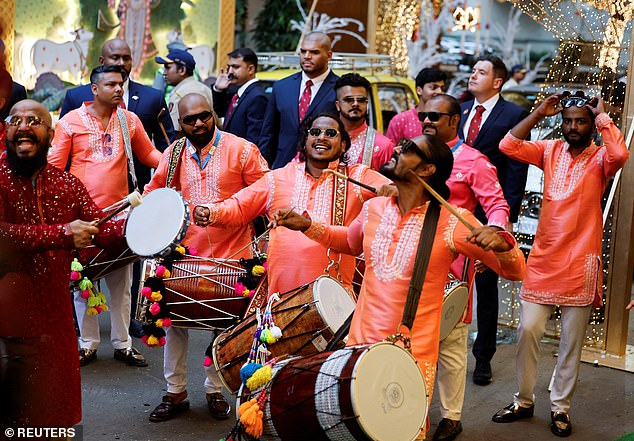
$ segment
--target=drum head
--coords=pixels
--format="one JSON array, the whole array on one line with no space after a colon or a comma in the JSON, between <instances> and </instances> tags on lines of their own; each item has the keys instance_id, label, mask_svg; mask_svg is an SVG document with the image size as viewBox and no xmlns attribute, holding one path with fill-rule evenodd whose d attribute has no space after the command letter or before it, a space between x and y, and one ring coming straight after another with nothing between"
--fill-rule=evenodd
<instances>
[{"instance_id":1,"label":"drum head","mask_svg":"<svg viewBox=\"0 0 634 441\"><path fill-rule=\"evenodd\" d=\"M453 286L449 291L445 293L445 297L443 301L441 322L440 327L440 340L445 339L454 328L463 316L469 297L469 291L466 284L463 283Z\"/></svg>"},{"instance_id":2,"label":"drum head","mask_svg":"<svg viewBox=\"0 0 634 441\"><path fill-rule=\"evenodd\" d=\"M179 194L175 190L168 188L160 188L143 197L142 204L131 210L126 226L126 240L131 250L136 254L141 256L150 257L159 255L176 241L182 239L182 233L186 229L188 217L187 208Z\"/></svg>"},{"instance_id":3,"label":"drum head","mask_svg":"<svg viewBox=\"0 0 634 441\"><path fill-rule=\"evenodd\" d=\"M336 280L327 276L321 276L315 282L313 288L313 296L316 301L317 310L324 321L334 334L341 326L352 312L353 313L355 307L355 303L346 289Z\"/></svg>"},{"instance_id":4,"label":"drum head","mask_svg":"<svg viewBox=\"0 0 634 441\"><path fill-rule=\"evenodd\" d=\"M371 440L409 441L415 439L424 425L428 406L425 382L421 371L412 356L402 348L389 343L380 343L370 347L358 360L352 375L351 393L354 412L358 417L358 423Z\"/></svg>"}]
</instances>

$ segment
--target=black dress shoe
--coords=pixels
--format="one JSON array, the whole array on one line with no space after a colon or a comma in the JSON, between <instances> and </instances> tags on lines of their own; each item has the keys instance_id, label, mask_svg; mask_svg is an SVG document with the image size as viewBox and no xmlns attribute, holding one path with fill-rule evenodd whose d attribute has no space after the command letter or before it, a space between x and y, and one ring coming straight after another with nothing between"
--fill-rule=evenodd
<instances>
[{"instance_id":1,"label":"black dress shoe","mask_svg":"<svg viewBox=\"0 0 634 441\"><path fill-rule=\"evenodd\" d=\"M97 350L95 349L85 349L83 348L79 350L79 362L82 367L96 360L97 358Z\"/></svg>"},{"instance_id":2,"label":"black dress shoe","mask_svg":"<svg viewBox=\"0 0 634 441\"><path fill-rule=\"evenodd\" d=\"M551 432L555 435L561 437L567 437L571 435L572 429L572 425L568 413L560 411L551 412Z\"/></svg>"},{"instance_id":3,"label":"black dress shoe","mask_svg":"<svg viewBox=\"0 0 634 441\"><path fill-rule=\"evenodd\" d=\"M522 419L532 417L534 413L534 406L527 407L523 407L518 404L512 403L511 404L500 410L492 417L492 421L498 423L506 423L513 422L519 419Z\"/></svg>"},{"instance_id":4,"label":"black dress shoe","mask_svg":"<svg viewBox=\"0 0 634 441\"><path fill-rule=\"evenodd\" d=\"M136 348L132 347L127 349L114 349L114 359L126 362L128 365L138 367L144 367L148 365L143 355L142 355Z\"/></svg>"},{"instance_id":5,"label":"black dress shoe","mask_svg":"<svg viewBox=\"0 0 634 441\"><path fill-rule=\"evenodd\" d=\"M129 332L130 336L137 338L142 338L145 334L144 330L143 329L143 324L139 321L134 319L130 321Z\"/></svg>"},{"instance_id":6,"label":"black dress shoe","mask_svg":"<svg viewBox=\"0 0 634 441\"><path fill-rule=\"evenodd\" d=\"M208 408L210 413L214 418L219 419L227 419L230 413L231 409L229 404L224 397L219 391L215 393L207 394L207 398Z\"/></svg>"},{"instance_id":7,"label":"black dress shoe","mask_svg":"<svg viewBox=\"0 0 634 441\"><path fill-rule=\"evenodd\" d=\"M452 419L443 418L439 424L433 436L433 441L451 441L455 439L462 431L462 426L460 421L450 420Z\"/></svg>"},{"instance_id":8,"label":"black dress shoe","mask_svg":"<svg viewBox=\"0 0 634 441\"><path fill-rule=\"evenodd\" d=\"M485 360L476 360L476 366L474 370L473 377L473 382L477 385L489 385L492 381L492 372L490 362Z\"/></svg>"},{"instance_id":9,"label":"black dress shoe","mask_svg":"<svg viewBox=\"0 0 634 441\"><path fill-rule=\"evenodd\" d=\"M162 397L162 401L152 412L149 417L149 421L154 422L160 422L169 420L181 413L189 409L190 404L188 400L184 399L174 404L174 397L167 395Z\"/></svg>"}]
</instances>

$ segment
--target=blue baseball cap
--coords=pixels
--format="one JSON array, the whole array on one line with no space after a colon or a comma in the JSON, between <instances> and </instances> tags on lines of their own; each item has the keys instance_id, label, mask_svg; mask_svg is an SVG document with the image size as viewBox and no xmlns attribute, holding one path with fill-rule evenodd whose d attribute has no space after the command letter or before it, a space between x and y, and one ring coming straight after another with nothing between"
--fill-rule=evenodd
<instances>
[{"instance_id":1,"label":"blue baseball cap","mask_svg":"<svg viewBox=\"0 0 634 441\"><path fill-rule=\"evenodd\" d=\"M180 49L173 49L164 57L155 57L156 63L161 64L165 64L174 63L187 68L194 71L196 65L195 61L193 57L188 51Z\"/></svg>"}]
</instances>

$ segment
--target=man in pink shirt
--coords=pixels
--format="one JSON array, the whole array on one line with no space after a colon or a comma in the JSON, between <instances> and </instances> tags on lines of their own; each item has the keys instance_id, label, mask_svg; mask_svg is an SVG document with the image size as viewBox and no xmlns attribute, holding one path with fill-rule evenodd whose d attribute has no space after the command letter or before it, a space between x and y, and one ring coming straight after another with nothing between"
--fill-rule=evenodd
<instances>
[{"instance_id":1,"label":"man in pink shirt","mask_svg":"<svg viewBox=\"0 0 634 441\"><path fill-rule=\"evenodd\" d=\"M418 115L422 123L424 134L433 135L450 147L454 158L453 169L447 182L452 196L447 200L455 206L467 209L473 212L480 203L485 213L490 227L500 230L505 230L509 222L509 207L505 199L497 177L496 169L483 154L464 143L458 136L461 110L459 102L450 95L441 94L431 98ZM461 418L466 381L468 324L471 322L472 304L470 295L468 306L462 319L449 335L440 342L437 379L440 402L440 411L442 419L433 435L433 441L444 441L453 440L462 431ZM461 256L452 263L452 274L461 279L465 262L464 256ZM473 283L473 262L471 261L467 281L471 290ZM418 137L413 140L418 144L422 141L422 137Z\"/></svg>"},{"instance_id":2,"label":"man in pink shirt","mask_svg":"<svg viewBox=\"0 0 634 441\"><path fill-rule=\"evenodd\" d=\"M70 158L70 173L80 179L99 208L103 209L125 198L130 193L128 175L135 184L134 170L129 169L132 150L142 163L151 168L157 167L161 153L154 148L139 119L135 114L119 108L123 94L123 84L127 75L119 65L95 67L90 76L94 102L86 102L78 109L71 111L58 122L48 162L63 170ZM148 366L144 358L132 345L132 340L128 332L130 321L132 264L111 273L104 278L110 294L111 341L115 349L114 358L133 366ZM81 366L96 360L96 352L100 341L98 317L86 315L87 304L77 291L75 297L75 308L80 329L79 352ZM126 137L129 143L129 153L126 145Z\"/></svg>"},{"instance_id":3,"label":"man in pink shirt","mask_svg":"<svg viewBox=\"0 0 634 441\"><path fill-rule=\"evenodd\" d=\"M534 388L536 383L539 343L554 306L559 304L562 313L560 342L555 375L550 395L551 406L551 432L557 436L564 437L571 435L572 425L568 414L578 375L579 363L591 306L602 305L602 275L601 252L603 226L602 221L601 199L608 181L627 161L629 154L621 133L604 110L603 101L599 98L556 94L549 97L505 136L500 145L500 150L509 157L540 167L544 172L544 197L535 241L529 256L527 274L520 293L520 311L516 355L516 369L519 390L514 396L514 402L493 415L493 422L506 423L533 416L534 410ZM541 119L562 112L562 131L565 140L522 141ZM592 140L597 129L605 144L599 147Z\"/></svg>"},{"instance_id":4,"label":"man in pink shirt","mask_svg":"<svg viewBox=\"0 0 634 441\"><path fill-rule=\"evenodd\" d=\"M396 144L401 138L411 139L422 134L422 125L418 118L418 112L422 111L426 103L431 97L443 93L445 88L446 74L439 70L432 68L423 68L415 78L416 90L419 99L419 103L413 108L403 112L393 117L389 125L385 135Z\"/></svg>"},{"instance_id":5,"label":"man in pink shirt","mask_svg":"<svg viewBox=\"0 0 634 441\"><path fill-rule=\"evenodd\" d=\"M312 122L299 156L299 162L291 162L284 167L272 171L255 183L224 202L197 207L195 217L197 223L204 225L246 225L259 215L267 215L271 219L276 211L293 209L299 212L306 212L328 224L336 223L334 217L338 211L333 206L333 201L340 195L345 207L341 209L342 221L339 225L348 225L358 214L364 201L376 196L373 192L324 172L327 169L338 171L366 184L378 188L391 182L386 178L362 164L348 165L340 161L349 144L349 137L340 120L333 114L325 113L317 116ZM274 229L269 234L268 257L269 269L268 276L269 292L287 292L312 281L322 274L332 260L338 262L339 272L331 271L333 277L340 276L344 285L352 292L352 281L355 265L355 257L333 252L297 232L284 229Z\"/></svg>"},{"instance_id":6,"label":"man in pink shirt","mask_svg":"<svg viewBox=\"0 0 634 441\"><path fill-rule=\"evenodd\" d=\"M221 131L215 127L212 108L205 96L194 93L182 96L178 104L179 124L186 136L173 143L164 153L157 169L150 182L145 188L145 193L167 186L173 187L180 192L189 205L191 214L197 205L221 202L261 178L268 170L267 164L255 145L230 133ZM187 398L187 365L188 329L170 326L167 330L164 351L164 375L167 382L167 392L162 401L150 414L149 420L153 422L167 421L190 407ZM202 258L228 259L252 258L252 229L249 223L237 226L213 226L206 228L191 224L182 242L185 245L196 249ZM204 383L209 413L218 420L227 418L231 408L221 392L222 384L213 365L205 368L206 378ZM173 155L176 168L174 183L166 182Z\"/></svg>"},{"instance_id":7,"label":"man in pink shirt","mask_svg":"<svg viewBox=\"0 0 634 441\"><path fill-rule=\"evenodd\" d=\"M335 103L340 118L350 137L350 145L345 156L347 164L362 164L377 171L381 165L388 161L393 152L394 143L390 139L379 133L373 128L368 126L366 121L369 98L371 91L371 84L366 78L356 73L349 73L341 76L335 84L337 99Z\"/></svg>"}]
</instances>

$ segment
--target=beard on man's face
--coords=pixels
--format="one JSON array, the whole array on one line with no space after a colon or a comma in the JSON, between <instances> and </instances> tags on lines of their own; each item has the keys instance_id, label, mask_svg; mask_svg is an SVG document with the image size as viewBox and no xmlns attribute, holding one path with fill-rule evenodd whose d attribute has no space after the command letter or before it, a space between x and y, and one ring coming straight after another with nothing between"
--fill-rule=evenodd
<instances>
[{"instance_id":1,"label":"beard on man's face","mask_svg":"<svg viewBox=\"0 0 634 441\"><path fill-rule=\"evenodd\" d=\"M15 148L15 146L11 146L12 142L7 139L6 141L7 145L7 149L6 153L7 157L7 161L9 168L19 175L26 177L30 177L47 163L47 156L49 148L48 142L39 144L37 152L34 156L26 158L22 158L17 155Z\"/></svg>"},{"instance_id":2,"label":"beard on man's face","mask_svg":"<svg viewBox=\"0 0 634 441\"><path fill-rule=\"evenodd\" d=\"M589 146L593 138L594 133L590 132L584 135L583 135L576 131L565 133L562 135L570 147L574 148L585 147ZM571 134L577 136L577 139L571 139L570 136Z\"/></svg>"}]
</instances>

